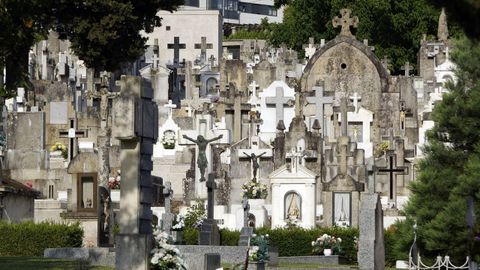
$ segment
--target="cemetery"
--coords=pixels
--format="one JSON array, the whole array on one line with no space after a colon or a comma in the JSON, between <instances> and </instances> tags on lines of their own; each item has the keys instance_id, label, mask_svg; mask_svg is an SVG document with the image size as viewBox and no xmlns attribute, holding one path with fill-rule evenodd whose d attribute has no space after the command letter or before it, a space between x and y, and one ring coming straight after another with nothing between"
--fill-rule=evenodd
<instances>
[{"instance_id":1,"label":"cemetery","mask_svg":"<svg viewBox=\"0 0 480 270\"><path fill-rule=\"evenodd\" d=\"M464 3L462 11L471 10L463 19L447 2L422 0L385 1L387 8L368 0L363 8L357 1L346 1L340 6L335 1L274 0L118 1L86 1L73 4L54 1L27 4L6 0L0 3L0 24L16 35L0 34L0 269L178 269L201 270L232 269L254 270L309 269L341 270L426 269L460 269L477 270L480 259L480 143L480 42L480 5ZM316 15L315 30L299 13ZM407 47L399 31L415 41ZM28 17L16 16L24 8Z\"/></svg>"}]
</instances>

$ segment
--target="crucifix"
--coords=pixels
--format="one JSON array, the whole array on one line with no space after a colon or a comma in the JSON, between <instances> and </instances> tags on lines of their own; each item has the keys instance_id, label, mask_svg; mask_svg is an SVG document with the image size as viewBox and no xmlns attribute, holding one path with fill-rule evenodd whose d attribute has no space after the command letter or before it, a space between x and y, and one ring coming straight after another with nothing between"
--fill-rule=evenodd
<instances>
[{"instance_id":1,"label":"crucifix","mask_svg":"<svg viewBox=\"0 0 480 270\"><path fill-rule=\"evenodd\" d=\"M404 76L408 77L410 75L410 71L412 67L412 65L411 67L408 61L401 67L401 70L405 71L404 72Z\"/></svg>"},{"instance_id":2,"label":"crucifix","mask_svg":"<svg viewBox=\"0 0 480 270\"><path fill-rule=\"evenodd\" d=\"M394 206L396 206L396 176L399 175L407 175L408 173L408 167L404 166L397 166L396 154L390 154L387 160L388 160L388 165L385 167L380 167L376 168L378 173L381 174L388 174L389 176L389 201L394 203Z\"/></svg>"},{"instance_id":3,"label":"crucifix","mask_svg":"<svg viewBox=\"0 0 480 270\"><path fill-rule=\"evenodd\" d=\"M276 96L274 97L266 97L265 100L266 105L274 105L276 109L276 117L275 121L276 123L281 120L283 121L284 119L284 106L289 104L290 98L284 96L284 91L283 87L277 87L276 90Z\"/></svg>"},{"instance_id":4,"label":"crucifix","mask_svg":"<svg viewBox=\"0 0 480 270\"><path fill-rule=\"evenodd\" d=\"M164 107L168 108L168 118L170 119L172 118L173 110L173 109L177 107L177 105L172 103L172 100L169 100L167 104L164 105Z\"/></svg>"},{"instance_id":5,"label":"crucifix","mask_svg":"<svg viewBox=\"0 0 480 270\"><path fill-rule=\"evenodd\" d=\"M316 86L312 88L315 92L315 96L311 97L306 97L307 102L310 104L315 104L315 119L319 120L321 130L325 136L326 132L324 129L325 125L324 112L324 104L332 104L333 102L333 97L331 96L324 96L324 93L323 82L322 85Z\"/></svg>"},{"instance_id":6,"label":"crucifix","mask_svg":"<svg viewBox=\"0 0 480 270\"><path fill-rule=\"evenodd\" d=\"M194 44L195 49L200 49L201 51L201 63L202 65L206 62L207 58L207 49L213 49L213 44L211 43L207 43L206 40L207 38L203 36L201 38L201 43L198 43Z\"/></svg>"},{"instance_id":7,"label":"crucifix","mask_svg":"<svg viewBox=\"0 0 480 270\"><path fill-rule=\"evenodd\" d=\"M349 106L348 103L346 96L341 98L340 107L334 107L334 112L340 112L341 114L341 136L348 136L348 118L347 116L348 112L352 112L356 109L352 106Z\"/></svg>"},{"instance_id":8,"label":"crucifix","mask_svg":"<svg viewBox=\"0 0 480 270\"><path fill-rule=\"evenodd\" d=\"M357 92L355 92L354 95L349 97L351 101L352 100L353 101L353 105L355 109L355 113L358 113L358 109L359 105L358 104L360 100L361 102L361 97L359 96Z\"/></svg>"},{"instance_id":9,"label":"crucifix","mask_svg":"<svg viewBox=\"0 0 480 270\"><path fill-rule=\"evenodd\" d=\"M81 130L77 130L77 123L76 119L70 119L70 128L67 130L63 130L59 131L59 137L64 137L62 138L68 137L69 139L68 154L68 160L71 161L76 155L78 151L78 139L76 138L83 138L88 137L88 131L87 129Z\"/></svg>"},{"instance_id":10,"label":"crucifix","mask_svg":"<svg viewBox=\"0 0 480 270\"><path fill-rule=\"evenodd\" d=\"M244 155L251 160L252 170L253 176L252 180L255 182L257 179L257 171L259 168L259 166L258 159L267 153L268 152L264 152L259 155L257 155L254 153L247 154L246 152L243 152Z\"/></svg>"},{"instance_id":11,"label":"crucifix","mask_svg":"<svg viewBox=\"0 0 480 270\"><path fill-rule=\"evenodd\" d=\"M178 69L180 65L179 59L180 49L185 49L186 47L185 43L180 43L179 38L177 35L175 38L174 36L174 43L170 43L166 45L168 49L172 49L174 50L174 54L172 70L172 74L174 81L174 103L179 105L180 101L180 81L178 78Z\"/></svg>"},{"instance_id":12,"label":"crucifix","mask_svg":"<svg viewBox=\"0 0 480 270\"><path fill-rule=\"evenodd\" d=\"M339 35L344 36L353 36L351 32L350 31L350 27L358 28L358 21L359 21L357 16L350 17L351 15L351 10L349 9L341 9L340 12L341 16L340 17L336 16L332 21L333 27L336 28L340 26L341 27L341 31Z\"/></svg>"},{"instance_id":13,"label":"crucifix","mask_svg":"<svg viewBox=\"0 0 480 270\"><path fill-rule=\"evenodd\" d=\"M200 177L199 181L201 182L205 181L205 171L208 165L208 161L205 153L208 144L214 141L221 139L223 136L221 133L220 135L211 139L207 139L202 136L203 135L198 135L196 140L186 135L183 135L182 137L196 144L198 149L198 152L197 165L200 170Z\"/></svg>"}]
</instances>

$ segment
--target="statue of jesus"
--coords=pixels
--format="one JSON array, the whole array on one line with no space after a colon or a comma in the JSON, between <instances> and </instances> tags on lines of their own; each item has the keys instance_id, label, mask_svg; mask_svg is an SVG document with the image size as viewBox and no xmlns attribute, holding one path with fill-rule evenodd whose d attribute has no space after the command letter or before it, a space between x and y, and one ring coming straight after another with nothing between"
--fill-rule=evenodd
<instances>
[{"instance_id":1,"label":"statue of jesus","mask_svg":"<svg viewBox=\"0 0 480 270\"><path fill-rule=\"evenodd\" d=\"M185 135L182 137L197 144L198 148L198 152L197 165L200 171L201 177L199 181L203 183L206 179L205 176L205 170L207 167L208 163L206 155L206 148L208 144L212 142L220 139L223 138L223 134L209 140L205 139L202 135L198 135L196 140Z\"/></svg>"},{"instance_id":2,"label":"statue of jesus","mask_svg":"<svg viewBox=\"0 0 480 270\"><path fill-rule=\"evenodd\" d=\"M258 158L259 158L265 154L267 153L265 152L264 152L258 156L253 153L251 153L251 155L246 154L248 153L243 152L243 153L246 157L250 158L252 162L253 174L253 179L251 180L255 181L256 179L257 171L259 167Z\"/></svg>"}]
</instances>

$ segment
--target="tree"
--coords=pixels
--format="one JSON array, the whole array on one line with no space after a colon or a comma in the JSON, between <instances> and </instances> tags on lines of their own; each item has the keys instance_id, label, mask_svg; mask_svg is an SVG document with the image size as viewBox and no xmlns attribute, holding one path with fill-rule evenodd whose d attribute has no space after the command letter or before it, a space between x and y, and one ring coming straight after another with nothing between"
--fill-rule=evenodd
<instances>
[{"instance_id":1,"label":"tree","mask_svg":"<svg viewBox=\"0 0 480 270\"><path fill-rule=\"evenodd\" d=\"M456 44L456 49L452 55L452 59L457 65L456 74L458 78L456 82L450 82L446 85L450 92L444 95L443 100L436 105L432 115L435 125L433 129L427 134L429 143L425 150L426 157L420 164L417 180L411 184L412 195L406 209L407 218L418 222L419 246L424 256L434 257L438 255L450 255L460 263L471 250L469 243L473 243L473 236L466 224L466 200L467 196L473 196L475 200L476 217L480 217L480 77L480 43L464 39ZM477 244L473 249L479 261L480 248Z\"/></svg>"},{"instance_id":2,"label":"tree","mask_svg":"<svg viewBox=\"0 0 480 270\"><path fill-rule=\"evenodd\" d=\"M28 66L28 51L35 42L45 37L50 29L58 31L61 38L70 38L72 49L75 54L86 63L87 67L99 70L113 71L119 68L124 64L135 60L143 54L146 40L141 34L142 30L147 33L151 32L155 26L160 26L161 20L156 14L159 9L172 11L182 4L184 0L146 0L142 1L106 0L29 0L1 0L0 5L0 24L2 28L0 35L0 69L4 65L7 70L6 87L9 95L13 94L17 86L28 84L27 76Z\"/></svg>"},{"instance_id":3,"label":"tree","mask_svg":"<svg viewBox=\"0 0 480 270\"><path fill-rule=\"evenodd\" d=\"M424 0L335 0L327 1L305 0L276 0L277 5L286 4L283 23L278 25L273 32L271 42L276 45L284 43L293 48L303 55L302 44L306 44L309 37L314 37L317 41L323 38L327 40L333 39L340 30L333 29L331 21L335 16L339 16L339 10L346 7L352 9L352 15L359 17L359 24L355 34L358 40L368 39L370 44L375 46L375 52L379 58L387 56L390 60L395 73L400 73L400 68L405 62L416 63L416 54L419 48L421 38L424 33L436 34L439 11L435 9ZM450 32L454 34L458 33L455 27Z\"/></svg>"}]
</instances>

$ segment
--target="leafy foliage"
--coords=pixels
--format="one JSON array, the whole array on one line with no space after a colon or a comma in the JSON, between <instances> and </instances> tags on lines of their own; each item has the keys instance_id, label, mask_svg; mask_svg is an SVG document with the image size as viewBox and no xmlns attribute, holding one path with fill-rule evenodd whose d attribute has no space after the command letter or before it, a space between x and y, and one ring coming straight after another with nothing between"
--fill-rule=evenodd
<instances>
[{"instance_id":1,"label":"leafy foliage","mask_svg":"<svg viewBox=\"0 0 480 270\"><path fill-rule=\"evenodd\" d=\"M436 126L427 134L430 143L425 149L426 158L419 164L419 173L416 181L411 185L412 195L406 209L407 216L418 223L418 231L419 247L423 256L433 258L438 255L448 255L458 262L465 260L465 256L471 252L476 255L478 261L480 252L479 246L474 246L474 233L480 232L477 217L477 226L472 232L467 226L465 213L467 209L466 198L471 195L475 200L476 217L480 216L480 182L479 178L480 158L480 71L480 43L463 39L456 44L456 49L452 55L452 59L457 65L456 74L458 78L456 82L450 82L446 85L450 92L444 95L443 100L435 106L432 116Z\"/></svg>"},{"instance_id":2,"label":"leafy foliage","mask_svg":"<svg viewBox=\"0 0 480 270\"><path fill-rule=\"evenodd\" d=\"M275 45L284 44L293 48L303 55L302 45L307 43L309 37L314 37L317 42L321 39L332 40L340 30L333 28L331 21L335 16L339 16L339 10L346 7L352 9L352 16L359 16L359 24L355 34L358 40L368 39L370 44L375 45L375 52L380 59L386 56L390 59L394 72L399 74L401 66L406 62L416 63L416 54L420 45L420 39L424 33L436 34L439 11L435 9L424 0L334 0L328 1L306 0L277 0L275 4L280 5L288 4L285 9L283 23L272 29L271 42ZM455 35L459 32L456 27L451 27L450 32Z\"/></svg>"},{"instance_id":3,"label":"leafy foliage","mask_svg":"<svg viewBox=\"0 0 480 270\"><path fill-rule=\"evenodd\" d=\"M57 224L49 222L40 223L36 224L32 222L24 222L26 223L14 224L0 223L0 231L2 232L0 235L0 256L43 256L44 249L49 248L72 247L81 247L84 232L79 223L71 224Z\"/></svg>"}]
</instances>

